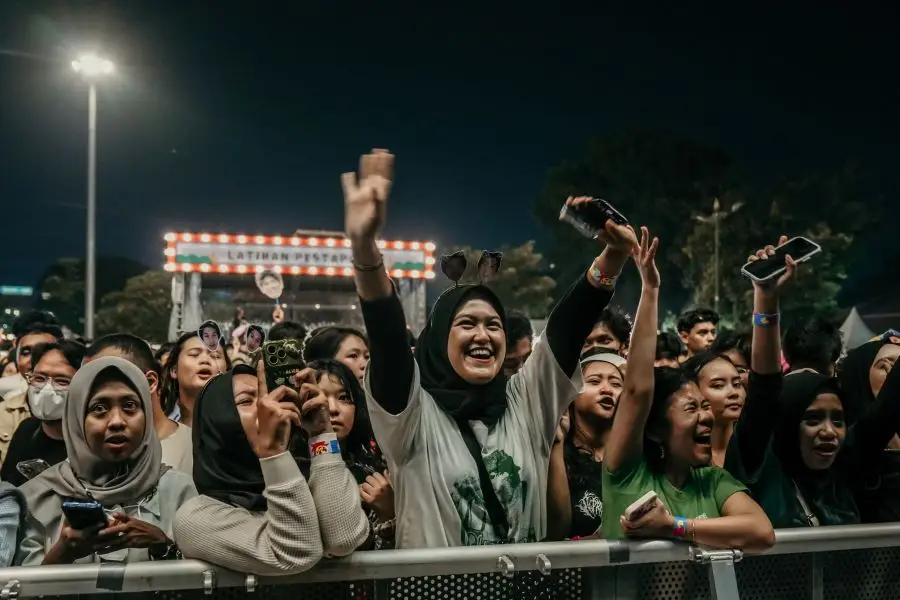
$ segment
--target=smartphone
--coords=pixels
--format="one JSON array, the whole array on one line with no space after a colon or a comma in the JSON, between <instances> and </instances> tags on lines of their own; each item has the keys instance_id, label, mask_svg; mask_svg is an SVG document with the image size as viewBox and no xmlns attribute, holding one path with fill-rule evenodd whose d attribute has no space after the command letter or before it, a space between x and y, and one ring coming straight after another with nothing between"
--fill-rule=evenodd
<instances>
[{"instance_id":1,"label":"smartphone","mask_svg":"<svg viewBox=\"0 0 900 600\"><path fill-rule=\"evenodd\" d=\"M788 254L797 262L805 262L815 255L821 252L821 246L806 238L798 236L777 247L774 254L768 258L746 263L741 270L742 274L755 281L760 282L767 281L778 277L786 271L785 259Z\"/></svg>"},{"instance_id":2,"label":"smartphone","mask_svg":"<svg viewBox=\"0 0 900 600\"><path fill-rule=\"evenodd\" d=\"M32 459L21 461L16 464L16 468L19 473L28 480L34 479L44 471L50 468L50 465L42 459Z\"/></svg>"},{"instance_id":3,"label":"smartphone","mask_svg":"<svg viewBox=\"0 0 900 600\"><path fill-rule=\"evenodd\" d=\"M633 503L626 508L624 515L628 521L635 522L655 508L658 502L658 497L657 493L653 491L649 491Z\"/></svg>"},{"instance_id":4,"label":"smartphone","mask_svg":"<svg viewBox=\"0 0 900 600\"><path fill-rule=\"evenodd\" d=\"M302 342L292 339L268 341L262 345L262 355L266 377L267 389L271 391L282 385L293 387L292 376L303 369L302 352Z\"/></svg>"},{"instance_id":5,"label":"smartphone","mask_svg":"<svg viewBox=\"0 0 900 600\"><path fill-rule=\"evenodd\" d=\"M593 198L586 203L573 206L564 205L561 211L561 220L570 224L580 233L586 237L594 239L604 230L606 222L610 220L619 225L628 225L627 219L609 203L601 199Z\"/></svg>"},{"instance_id":6,"label":"smartphone","mask_svg":"<svg viewBox=\"0 0 900 600\"><path fill-rule=\"evenodd\" d=\"M92 500L80 500L68 499L63 501L62 506L62 511L69 525L76 530L83 530L100 526L106 526L109 521L103 508L99 502Z\"/></svg>"}]
</instances>

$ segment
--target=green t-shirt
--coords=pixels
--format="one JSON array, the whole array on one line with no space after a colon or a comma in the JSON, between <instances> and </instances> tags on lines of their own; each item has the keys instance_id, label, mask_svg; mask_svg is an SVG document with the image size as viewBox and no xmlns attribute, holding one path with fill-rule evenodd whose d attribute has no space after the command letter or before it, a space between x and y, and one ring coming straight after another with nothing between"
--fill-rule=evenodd
<instances>
[{"instance_id":1,"label":"green t-shirt","mask_svg":"<svg viewBox=\"0 0 900 600\"><path fill-rule=\"evenodd\" d=\"M663 475L652 473L643 457L612 475L604 466L602 489L604 512L602 531L604 539L620 539L624 538L619 521L627 507L649 491L654 490L672 515L696 519L720 517L722 507L727 499L736 492L746 492L747 488L723 469L715 466L694 469L683 488L678 490Z\"/></svg>"}]
</instances>

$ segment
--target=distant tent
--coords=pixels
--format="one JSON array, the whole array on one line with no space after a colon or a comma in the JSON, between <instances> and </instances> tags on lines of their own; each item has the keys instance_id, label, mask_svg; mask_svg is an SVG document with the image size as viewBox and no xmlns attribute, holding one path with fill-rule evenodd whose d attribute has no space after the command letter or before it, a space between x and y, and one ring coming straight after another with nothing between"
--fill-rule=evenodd
<instances>
[{"instance_id":1,"label":"distant tent","mask_svg":"<svg viewBox=\"0 0 900 600\"><path fill-rule=\"evenodd\" d=\"M846 319L840 328L842 334L844 347L846 351L852 350L872 339L875 336L865 323L857 311L856 307L853 307Z\"/></svg>"}]
</instances>

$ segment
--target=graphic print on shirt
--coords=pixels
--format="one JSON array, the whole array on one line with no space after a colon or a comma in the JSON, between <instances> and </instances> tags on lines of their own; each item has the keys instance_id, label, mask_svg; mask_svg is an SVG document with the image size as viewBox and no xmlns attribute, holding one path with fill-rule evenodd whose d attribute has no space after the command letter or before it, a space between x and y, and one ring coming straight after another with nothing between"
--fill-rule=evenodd
<instances>
[{"instance_id":1,"label":"graphic print on shirt","mask_svg":"<svg viewBox=\"0 0 900 600\"><path fill-rule=\"evenodd\" d=\"M592 491L588 490L583 495L576 505L581 513L590 519L597 520L602 522L603 508L602 499Z\"/></svg>"},{"instance_id":2,"label":"graphic print on shirt","mask_svg":"<svg viewBox=\"0 0 900 600\"><path fill-rule=\"evenodd\" d=\"M461 543L465 546L494 544L511 542L526 543L538 541L532 524L525 535L511 540L501 540L494 533L487 510L477 474L472 474L457 480L454 484L451 497L460 518L461 527L460 532ZM516 530L525 517L525 502L528 495L528 483L520 478L521 468L516 464L512 457L502 450L496 450L484 457L485 466L499 501L505 512L510 528L510 537L516 537Z\"/></svg>"}]
</instances>

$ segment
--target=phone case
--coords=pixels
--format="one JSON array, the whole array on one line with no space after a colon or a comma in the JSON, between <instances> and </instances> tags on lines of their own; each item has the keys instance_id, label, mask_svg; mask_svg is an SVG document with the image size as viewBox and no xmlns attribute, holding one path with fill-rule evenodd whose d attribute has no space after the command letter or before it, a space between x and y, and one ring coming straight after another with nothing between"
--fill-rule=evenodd
<instances>
[{"instance_id":1,"label":"phone case","mask_svg":"<svg viewBox=\"0 0 900 600\"><path fill-rule=\"evenodd\" d=\"M649 491L636 501L627 507L624 514L629 521L636 521L653 509L658 501L658 495L653 491Z\"/></svg>"},{"instance_id":2,"label":"phone case","mask_svg":"<svg viewBox=\"0 0 900 600\"><path fill-rule=\"evenodd\" d=\"M77 530L81 530L107 524L108 520L102 505L95 501L83 501L67 500L62 503L62 511L71 527Z\"/></svg>"},{"instance_id":3,"label":"phone case","mask_svg":"<svg viewBox=\"0 0 900 600\"><path fill-rule=\"evenodd\" d=\"M296 340L278 340L265 342L262 347L262 353L266 377L267 389L271 391L283 385L292 387L291 377L303 368L301 343Z\"/></svg>"},{"instance_id":4,"label":"phone case","mask_svg":"<svg viewBox=\"0 0 900 600\"><path fill-rule=\"evenodd\" d=\"M741 269L741 273L748 278L755 282L760 283L774 279L781 276L786 271L786 267L782 265L766 278L758 278L747 270L747 267L754 263L748 262L743 265ZM798 264L806 262L816 255L820 253L822 249L820 245L807 238L802 238L811 244L816 247L813 251L799 259L795 259ZM784 245L788 244L793 240L803 236L798 236L787 241ZM783 246L779 246L775 249L780 248Z\"/></svg>"}]
</instances>

